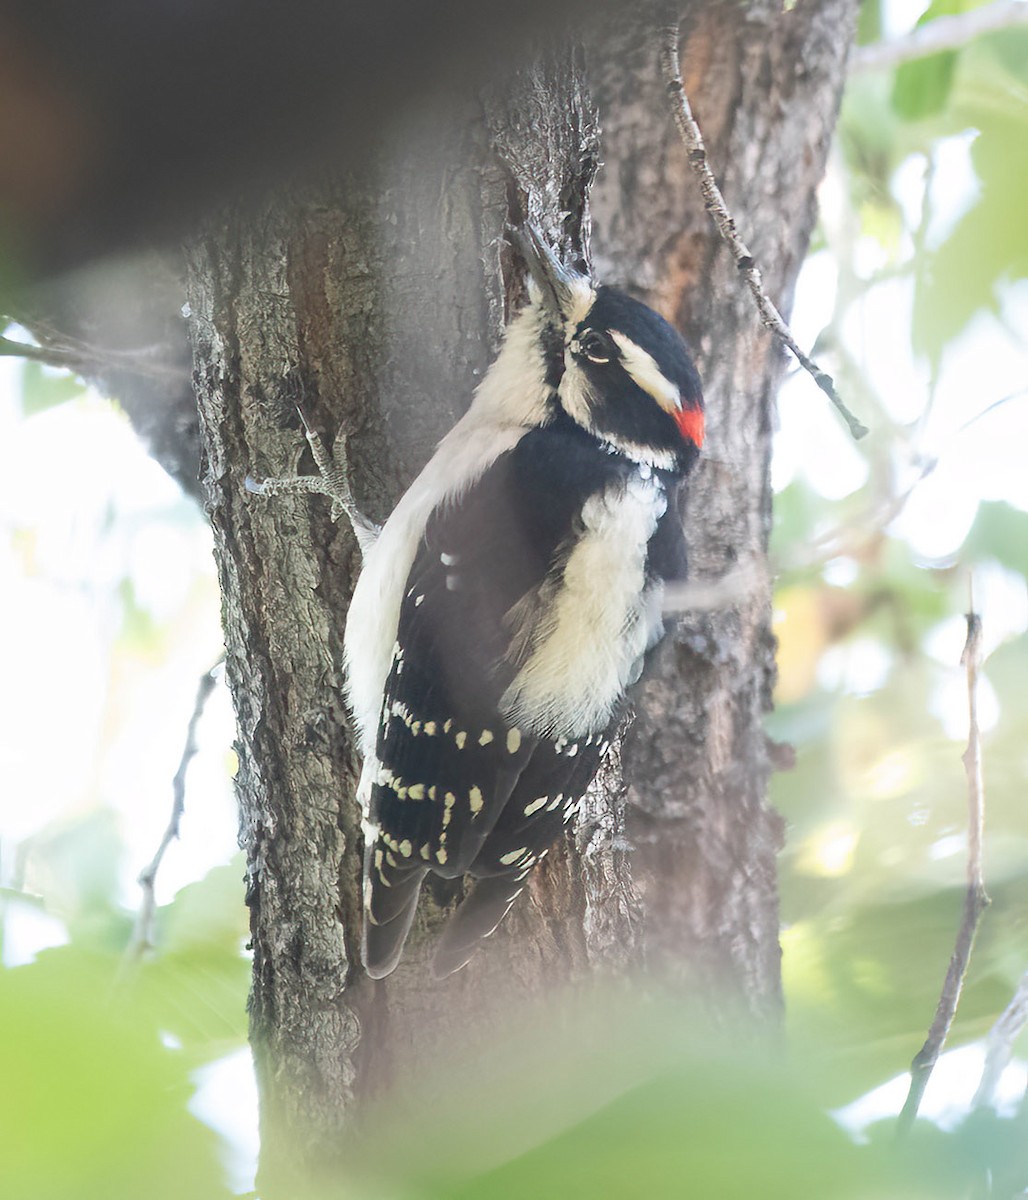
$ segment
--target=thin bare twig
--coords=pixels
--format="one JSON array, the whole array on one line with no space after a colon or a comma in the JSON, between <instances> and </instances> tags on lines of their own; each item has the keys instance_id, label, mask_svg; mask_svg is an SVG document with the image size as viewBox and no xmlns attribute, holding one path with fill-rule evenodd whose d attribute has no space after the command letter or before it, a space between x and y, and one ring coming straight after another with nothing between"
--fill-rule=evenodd
<instances>
[{"instance_id":1,"label":"thin bare twig","mask_svg":"<svg viewBox=\"0 0 1028 1200\"><path fill-rule=\"evenodd\" d=\"M962 919L934 1018L926 1040L911 1064L911 1081L906 1101L898 1118L897 1135L905 1134L916 1117L926 1086L946 1040L956 1012L981 917L990 902L984 886L982 855L985 801L981 766L981 740L977 704L977 680L981 662L982 625L980 615L974 612L973 592L967 615L967 636L961 660L967 672L969 727L968 744L963 756L968 788L968 834L967 879Z\"/></svg>"},{"instance_id":2,"label":"thin bare twig","mask_svg":"<svg viewBox=\"0 0 1028 1200\"><path fill-rule=\"evenodd\" d=\"M196 731L208 699L216 683L218 672L225 659L223 655L200 677L193 709L187 728L185 743L177 770L172 782L173 802L169 821L153 858L137 878L143 894L131 937L125 951L124 960L126 965L136 962L154 945L153 928L156 905L155 881L165 853L172 840L178 838L185 801L185 780L188 767L197 750Z\"/></svg>"},{"instance_id":3,"label":"thin bare twig","mask_svg":"<svg viewBox=\"0 0 1028 1200\"><path fill-rule=\"evenodd\" d=\"M762 324L788 349L830 400L846 423L854 440L864 437L869 431L848 409L836 391L833 379L800 348L784 319L764 291L760 272L750 251L740 236L710 167L700 129L695 119L681 78L678 22L672 22L661 29L660 59L675 122L688 151L689 163L698 179L706 207L734 258L737 268L747 284L756 304Z\"/></svg>"},{"instance_id":4,"label":"thin bare twig","mask_svg":"<svg viewBox=\"0 0 1028 1200\"><path fill-rule=\"evenodd\" d=\"M758 593L763 594L766 589L768 577L766 562L761 558L740 563L719 578L694 580L666 585L661 610L668 615L689 612L713 611L741 605Z\"/></svg>"},{"instance_id":5,"label":"thin bare twig","mask_svg":"<svg viewBox=\"0 0 1028 1200\"><path fill-rule=\"evenodd\" d=\"M851 57L849 69L851 74L876 70L888 70L907 62L945 51L960 49L979 36L1028 23L1028 4L1023 0L994 0L993 3L959 14L940 16L901 37L857 48Z\"/></svg>"},{"instance_id":6,"label":"thin bare twig","mask_svg":"<svg viewBox=\"0 0 1028 1200\"><path fill-rule=\"evenodd\" d=\"M956 434L961 434L965 432L981 419L1009 403L1016 400L1028 397L1028 388L1021 388L994 401L981 410L970 417L956 430Z\"/></svg>"},{"instance_id":7,"label":"thin bare twig","mask_svg":"<svg viewBox=\"0 0 1028 1200\"><path fill-rule=\"evenodd\" d=\"M993 1103L996 1088L1003 1073L1012 1058L1014 1043L1028 1021L1028 971L1022 977L1011 1001L992 1027L987 1037L985 1061L980 1082L972 1102L972 1108L979 1108Z\"/></svg>"}]
</instances>

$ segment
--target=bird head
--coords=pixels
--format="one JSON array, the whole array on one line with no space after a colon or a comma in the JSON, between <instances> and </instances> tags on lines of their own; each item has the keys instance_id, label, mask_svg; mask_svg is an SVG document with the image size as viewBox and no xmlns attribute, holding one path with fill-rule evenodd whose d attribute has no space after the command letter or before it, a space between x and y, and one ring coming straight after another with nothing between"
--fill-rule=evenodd
<instances>
[{"instance_id":1,"label":"bird head","mask_svg":"<svg viewBox=\"0 0 1028 1200\"><path fill-rule=\"evenodd\" d=\"M533 304L544 312L544 353L559 406L574 422L616 452L656 467L680 469L692 463L704 439L704 410L700 380L681 335L655 311L616 288L599 285L562 264L531 224L513 231L512 236L528 267Z\"/></svg>"}]
</instances>

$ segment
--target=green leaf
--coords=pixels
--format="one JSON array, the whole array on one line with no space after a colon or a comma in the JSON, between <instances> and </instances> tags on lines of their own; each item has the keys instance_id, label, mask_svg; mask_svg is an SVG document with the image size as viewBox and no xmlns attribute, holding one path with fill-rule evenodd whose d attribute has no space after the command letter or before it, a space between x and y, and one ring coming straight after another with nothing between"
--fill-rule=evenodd
<instances>
[{"instance_id":1,"label":"green leaf","mask_svg":"<svg viewBox=\"0 0 1028 1200\"><path fill-rule=\"evenodd\" d=\"M940 113L946 108L953 84L957 62L957 52L949 51L904 63L897 69L891 100L894 111L904 120L913 121L922 120Z\"/></svg>"},{"instance_id":2,"label":"green leaf","mask_svg":"<svg viewBox=\"0 0 1028 1200\"><path fill-rule=\"evenodd\" d=\"M822 1090L828 1073L823 1052L807 1043L793 1045L788 1056L771 1052L750 1034L740 1040L690 1037L692 1013L655 995L646 1003L608 1005L579 995L572 1022L551 997L526 1014L527 1024L508 1023L503 1046L466 1047L467 1065L448 1059L446 1107L426 1102L430 1093L414 1080L398 1106L394 1101L350 1156L352 1195L401 1195L436 1200L593 1197L715 1197L719 1200L843 1200L913 1200L963 1195L959 1158L949 1146L926 1158L916 1151L903 1162L893 1152L856 1146L825 1113Z\"/></svg>"},{"instance_id":3,"label":"green leaf","mask_svg":"<svg viewBox=\"0 0 1028 1200\"><path fill-rule=\"evenodd\" d=\"M121 862L124 852L116 814L108 808L98 808L71 819L54 822L32 839L29 850L33 875L55 912L66 921L72 939L80 948L116 952L123 946L131 923L117 904Z\"/></svg>"},{"instance_id":4,"label":"green leaf","mask_svg":"<svg viewBox=\"0 0 1028 1200\"><path fill-rule=\"evenodd\" d=\"M250 981L250 963L236 948L231 952L218 948L195 947L188 953L161 954L141 965L138 976L129 990L134 1002L158 1030L172 1037L191 1068L205 1065L245 1045L247 1031L246 1004Z\"/></svg>"},{"instance_id":5,"label":"green leaf","mask_svg":"<svg viewBox=\"0 0 1028 1200\"><path fill-rule=\"evenodd\" d=\"M65 953L42 956L33 965L0 972L0 1056L5 1082L0 1091L0 1194L21 1200L219 1200L230 1195L220 1178L214 1135L186 1111L192 1089L185 1062L160 1044L156 1031L112 993L109 960L92 959L64 948Z\"/></svg>"},{"instance_id":6,"label":"green leaf","mask_svg":"<svg viewBox=\"0 0 1028 1200\"><path fill-rule=\"evenodd\" d=\"M965 561L976 562L992 559L1028 578L1028 513L1001 501L983 501L979 503L975 520L966 538L961 556Z\"/></svg>"},{"instance_id":7,"label":"green leaf","mask_svg":"<svg viewBox=\"0 0 1028 1200\"><path fill-rule=\"evenodd\" d=\"M861 46L871 44L881 40L882 36L882 25L881 0L867 0L860 7L858 11L856 42Z\"/></svg>"},{"instance_id":8,"label":"green leaf","mask_svg":"<svg viewBox=\"0 0 1028 1200\"><path fill-rule=\"evenodd\" d=\"M837 132L838 140L852 174L853 206L859 208L869 204L888 207L894 205L888 184L898 156L898 144L903 126L893 109L887 79L878 73L857 76L849 82L845 91Z\"/></svg>"},{"instance_id":9,"label":"green leaf","mask_svg":"<svg viewBox=\"0 0 1028 1200\"><path fill-rule=\"evenodd\" d=\"M23 366L22 375L21 405L24 416L29 417L58 406L81 396L85 390L85 384L74 374L49 368L34 360L26 360Z\"/></svg>"},{"instance_id":10,"label":"green leaf","mask_svg":"<svg viewBox=\"0 0 1028 1200\"><path fill-rule=\"evenodd\" d=\"M244 900L244 858L240 853L228 864L212 868L202 879L184 887L177 893L173 903L160 909L161 945L164 950L179 953L188 953L197 947L222 949L237 952L248 933L248 914Z\"/></svg>"},{"instance_id":11,"label":"green leaf","mask_svg":"<svg viewBox=\"0 0 1028 1200\"><path fill-rule=\"evenodd\" d=\"M653 1078L535 1149L461 1187L434 1193L455 1199L521 1200L527 1198L676 1196L716 1197L720 1200L798 1200L809 1198L873 1196L878 1179L868 1160L823 1113L791 1089L787 1079L744 1070L737 1062L716 1065L694 1064L692 1071Z\"/></svg>"},{"instance_id":12,"label":"green leaf","mask_svg":"<svg viewBox=\"0 0 1028 1200\"><path fill-rule=\"evenodd\" d=\"M246 1002L250 980L250 960L241 952L248 930L248 916L244 901L241 855L232 864L212 869L203 879L180 890L172 903L159 909L157 919L157 954L140 966L133 984L135 1001L145 1009L155 1026L172 1035L195 1066L210 1062L246 1043Z\"/></svg>"},{"instance_id":13,"label":"green leaf","mask_svg":"<svg viewBox=\"0 0 1028 1200\"><path fill-rule=\"evenodd\" d=\"M970 151L981 189L975 204L960 219L949 236L929 257L914 297L913 347L937 365L948 341L961 333L976 313L1000 312L1000 287L1028 276L1028 226L1024 220L1023 198L1028 190L1028 158L1021 149L1028 143L1028 106L1025 102L1025 83L1006 69L991 48L976 42L963 53L959 76L950 107L955 127L980 131Z\"/></svg>"},{"instance_id":14,"label":"green leaf","mask_svg":"<svg viewBox=\"0 0 1028 1200\"><path fill-rule=\"evenodd\" d=\"M167 636L167 628L155 621L150 611L139 603L134 583L130 576L125 576L118 583L117 590L122 606L122 620L121 637L125 646L131 648L133 652L145 657L159 652Z\"/></svg>"},{"instance_id":15,"label":"green leaf","mask_svg":"<svg viewBox=\"0 0 1028 1200\"><path fill-rule=\"evenodd\" d=\"M1023 197L1028 191L1028 157L1015 150L1028 139L1028 123L995 119L980 135L971 152L983 188L979 200L959 221L951 234L929 259L928 269L914 296L913 342L915 350L938 362L947 343L959 334L978 312L999 312L998 286L1026 277L1028 273L1028 243L1023 216Z\"/></svg>"},{"instance_id":16,"label":"green leaf","mask_svg":"<svg viewBox=\"0 0 1028 1200\"><path fill-rule=\"evenodd\" d=\"M902 63L896 72L892 94L892 107L903 120L916 121L937 115L946 108L953 85L958 56L958 51L948 51ZM916 29L930 24L938 17L958 14L976 6L960 0L934 0L918 19Z\"/></svg>"},{"instance_id":17,"label":"green leaf","mask_svg":"<svg viewBox=\"0 0 1028 1200\"><path fill-rule=\"evenodd\" d=\"M1021 26L984 36L979 43L980 49L992 55L1007 73L1024 84L1028 84L1028 30Z\"/></svg>"}]
</instances>

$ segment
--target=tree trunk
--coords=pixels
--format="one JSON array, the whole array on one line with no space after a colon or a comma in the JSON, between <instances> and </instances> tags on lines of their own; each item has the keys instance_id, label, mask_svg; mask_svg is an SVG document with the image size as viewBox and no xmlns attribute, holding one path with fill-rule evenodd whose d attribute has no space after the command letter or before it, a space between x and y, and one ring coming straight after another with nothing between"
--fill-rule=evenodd
<instances>
[{"instance_id":1,"label":"tree trunk","mask_svg":"<svg viewBox=\"0 0 1028 1200\"><path fill-rule=\"evenodd\" d=\"M585 987L597 976L640 965L724 1009L726 992L747 1012L774 1019L780 1004L774 855L781 833L764 797L769 764L761 724L774 674L766 582L725 609L696 616L661 650L656 676L639 690L639 716L623 743L624 786L609 763L576 832L536 873L530 889L467 969L438 984L426 970L432 943L455 895L443 888L424 898L401 967L378 984L364 978L358 956L360 835L353 790L358 766L342 700L340 654L345 608L360 559L348 527L331 525L322 499L249 497L243 478L312 470L294 407L297 399L348 460L359 504L381 520L462 410L495 351L506 312L520 301L517 269L503 239L504 224L528 215L570 256L582 253L588 189L597 160L597 123L577 56L556 52L477 99L411 116L383 149L374 178L335 179L242 220L225 213L190 250L190 308L208 499L222 584L228 674L238 713L239 786L254 956L251 1026L262 1102L262 1195L290 1195L300 1178L333 1171L344 1131L395 1079L444 1060L447 1047L557 986ZM686 518L694 570L703 578L765 551L770 517L768 474L771 399L780 363L710 226L668 124L654 32L640 27L618 37L602 35L591 49L606 128L606 171L595 193L599 278L626 284L684 327L696 351L708 398L710 451L689 493ZM791 287L805 249L842 78L855 0L802 2L784 15L765 5L700 7L688 44L686 80L724 186L780 301Z\"/></svg>"}]
</instances>

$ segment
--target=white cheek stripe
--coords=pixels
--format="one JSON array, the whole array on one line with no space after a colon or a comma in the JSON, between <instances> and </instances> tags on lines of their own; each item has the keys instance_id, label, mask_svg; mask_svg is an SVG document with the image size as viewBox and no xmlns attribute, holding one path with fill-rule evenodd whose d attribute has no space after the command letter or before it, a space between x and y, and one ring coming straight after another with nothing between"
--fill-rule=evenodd
<instances>
[{"instance_id":1,"label":"white cheek stripe","mask_svg":"<svg viewBox=\"0 0 1028 1200\"><path fill-rule=\"evenodd\" d=\"M679 411L681 407L681 397L679 389L661 371L653 357L621 332L614 330L608 330L609 335L620 348L623 367L639 387L653 397L664 411L670 413Z\"/></svg>"},{"instance_id":2,"label":"white cheek stripe","mask_svg":"<svg viewBox=\"0 0 1028 1200\"><path fill-rule=\"evenodd\" d=\"M592 412L593 394L588 380L568 348L565 352L565 370L558 388L558 393L563 408L572 419L583 428L593 432Z\"/></svg>"}]
</instances>

